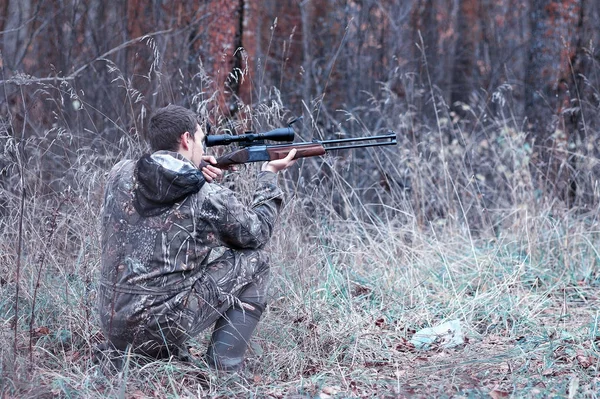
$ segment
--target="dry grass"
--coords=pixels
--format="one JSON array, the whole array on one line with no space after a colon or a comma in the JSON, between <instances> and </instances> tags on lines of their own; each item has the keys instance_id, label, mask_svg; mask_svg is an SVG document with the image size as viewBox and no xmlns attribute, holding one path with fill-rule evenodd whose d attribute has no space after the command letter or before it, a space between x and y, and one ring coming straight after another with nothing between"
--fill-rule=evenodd
<instances>
[{"instance_id":1,"label":"dry grass","mask_svg":"<svg viewBox=\"0 0 600 399\"><path fill-rule=\"evenodd\" d=\"M576 397L597 398L600 390L599 269L600 228L597 191L586 192L575 206L568 207L538 184L525 135L509 112L485 123L477 117L482 111L470 110L474 117L463 121L442 110L435 124L418 118L418 110L384 90L374 97L368 112L347 111L342 122L363 133L371 123L399 131L399 147L349 152L317 160L307 160L286 173L282 183L289 197L270 247L274 277L271 302L250 349L242 376L219 376L207 369L175 361L146 362L130 356L123 371L112 373L91 362L91 349L101 338L94 307L100 248L97 222L105 171L118 159L138 153L137 138L124 133L113 142L84 139L72 131L51 129L17 145L16 133L7 128L2 136L6 156L0 243L0 391L3 397L145 398L150 397L392 398L401 397ZM418 351L408 342L416 330L452 319L459 319L468 341L458 348ZM269 128L289 115L275 96L271 105L257 107L251 117ZM582 187L594 187L596 160L577 148L584 174ZM227 179L238 191L249 194L253 165ZM193 344L192 354L203 353L208 331ZM21 175L26 196L21 208ZM311 127L324 135L316 121ZM449 109L440 101L439 110Z\"/></svg>"}]
</instances>

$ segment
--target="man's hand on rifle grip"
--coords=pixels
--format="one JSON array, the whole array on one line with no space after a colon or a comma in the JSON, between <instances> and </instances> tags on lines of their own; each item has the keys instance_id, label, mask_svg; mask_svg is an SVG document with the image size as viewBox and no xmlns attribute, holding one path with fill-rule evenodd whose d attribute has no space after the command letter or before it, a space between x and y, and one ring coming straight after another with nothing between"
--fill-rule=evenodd
<instances>
[{"instance_id":1,"label":"man's hand on rifle grip","mask_svg":"<svg viewBox=\"0 0 600 399\"><path fill-rule=\"evenodd\" d=\"M223 171L216 167L211 165L217 162L215 156L203 156L201 166L200 164L201 171L206 181L210 183L219 178L223 175Z\"/></svg>"}]
</instances>

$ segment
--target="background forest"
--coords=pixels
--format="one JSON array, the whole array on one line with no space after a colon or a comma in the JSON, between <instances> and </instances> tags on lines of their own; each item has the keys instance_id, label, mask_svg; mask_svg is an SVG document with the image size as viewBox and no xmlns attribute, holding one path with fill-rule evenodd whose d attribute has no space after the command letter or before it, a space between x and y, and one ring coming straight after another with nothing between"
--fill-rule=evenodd
<instances>
[{"instance_id":1,"label":"background forest","mask_svg":"<svg viewBox=\"0 0 600 399\"><path fill-rule=\"evenodd\" d=\"M364 0L194 1L0 0L0 392L3 397L322 397L584 397L597 398L600 387L600 269L600 163L600 2L593 0ZM99 265L98 218L105 174L118 160L146 152L143 139L150 112L169 103L181 104L209 117L216 132L266 131L303 115L297 141L397 133L398 146L336 152L301 161L281 179L289 198L270 248L275 276L270 307L252 345L243 377L229 379L178 361L144 363L132 356L123 371L112 373L91 362L91 348L103 339L94 315L95 280ZM467 341L459 347L417 351L409 341L416 331L458 318ZM243 195L250 193L257 165L250 165L223 180ZM206 341L200 336L192 351L201 355Z\"/></svg>"}]
</instances>

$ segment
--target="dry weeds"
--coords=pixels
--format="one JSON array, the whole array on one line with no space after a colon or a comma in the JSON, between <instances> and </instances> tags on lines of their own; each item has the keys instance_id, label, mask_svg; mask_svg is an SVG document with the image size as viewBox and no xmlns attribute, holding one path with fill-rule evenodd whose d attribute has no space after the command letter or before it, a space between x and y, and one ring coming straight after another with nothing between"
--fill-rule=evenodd
<instances>
[{"instance_id":1,"label":"dry weeds","mask_svg":"<svg viewBox=\"0 0 600 399\"><path fill-rule=\"evenodd\" d=\"M577 177L583 190L568 207L550 187L539 186L526 135L513 118L477 119L483 110L471 110L475 118L459 121L442 102L438 104L440 116L434 125L419 119L417 111L385 91L374 96L368 123L362 120L359 112L345 112L340 123L370 134L365 126L373 124L398 131L399 147L349 152L303 161L281 179L289 198L270 246L274 276L269 308L256 334L242 375L217 375L204 367L173 361L148 362L127 356L125 369L115 373L91 362L91 348L102 339L94 307L100 247L97 221L105 173L118 159L140 153L138 138L121 126L116 139L103 132L83 137L71 130L54 128L26 139L6 124L1 138L4 146L0 251L0 391L3 397L142 398L152 397L363 398L439 397L444 398L574 397L597 398L600 390L599 271L600 224L598 218L597 159L578 148L573 149L586 173ZM452 319L460 319L467 341L457 348L417 351L408 341L417 330ZM269 128L289 116L274 89L271 104L244 110L249 119ZM225 182L244 194L250 193L254 165L228 177ZM208 332L192 343L191 354L202 355ZM326 135L317 122L308 120L307 126L317 137ZM82 112L92 112L82 97ZM194 104L206 112L206 103ZM426 89L413 95L428 95Z\"/></svg>"}]
</instances>

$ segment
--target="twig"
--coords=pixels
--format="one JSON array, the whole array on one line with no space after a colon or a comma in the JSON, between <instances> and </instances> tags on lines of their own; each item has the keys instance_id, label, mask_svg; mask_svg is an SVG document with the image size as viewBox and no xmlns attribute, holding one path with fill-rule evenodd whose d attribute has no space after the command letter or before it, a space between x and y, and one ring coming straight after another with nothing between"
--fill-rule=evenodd
<instances>
[{"instance_id":1,"label":"twig","mask_svg":"<svg viewBox=\"0 0 600 399\"><path fill-rule=\"evenodd\" d=\"M25 110L23 123L22 136L17 148L16 154L20 177L21 191L21 196L19 212L18 242L17 249L16 271L15 282L16 286L15 295L15 318L13 327L14 331L13 353L14 359L14 365L16 368L17 351L18 347L17 338L19 314L20 274L21 268L21 258L23 237L23 223L24 213L25 191L25 185L23 165L23 161L22 156L24 152L24 138L27 121L27 111L25 106ZM21 89L21 95L23 102L25 101L23 92Z\"/></svg>"},{"instance_id":2,"label":"twig","mask_svg":"<svg viewBox=\"0 0 600 399\"><path fill-rule=\"evenodd\" d=\"M50 242L56 229L56 221L58 217L60 209L66 198L63 198L54 211L48 227L46 239L44 243L44 249L39 259L39 265L34 290L30 317L29 330L29 349L30 365L29 363L30 371L33 364L33 343L34 333L33 329L35 320L35 312L37 299L37 295L40 284L41 275L46 255L49 249Z\"/></svg>"},{"instance_id":3,"label":"twig","mask_svg":"<svg viewBox=\"0 0 600 399\"><path fill-rule=\"evenodd\" d=\"M23 172L20 167L20 178L22 190L20 203L19 214L18 237L16 268L16 275L15 280L16 284L15 301L15 319L13 324L14 334L13 353L15 365L16 365L17 349L18 312L19 310L19 297L20 291L19 287L21 264L22 241L23 227L24 204L25 200L25 190L24 183Z\"/></svg>"},{"instance_id":4,"label":"twig","mask_svg":"<svg viewBox=\"0 0 600 399\"><path fill-rule=\"evenodd\" d=\"M328 89L335 66L337 60L346 41L350 25L353 19L351 19L346 26L344 32L337 50L334 56L327 65L326 70L328 70L327 79L326 77L325 85L322 91L316 118L318 121L320 113L323 108L324 99Z\"/></svg>"}]
</instances>

